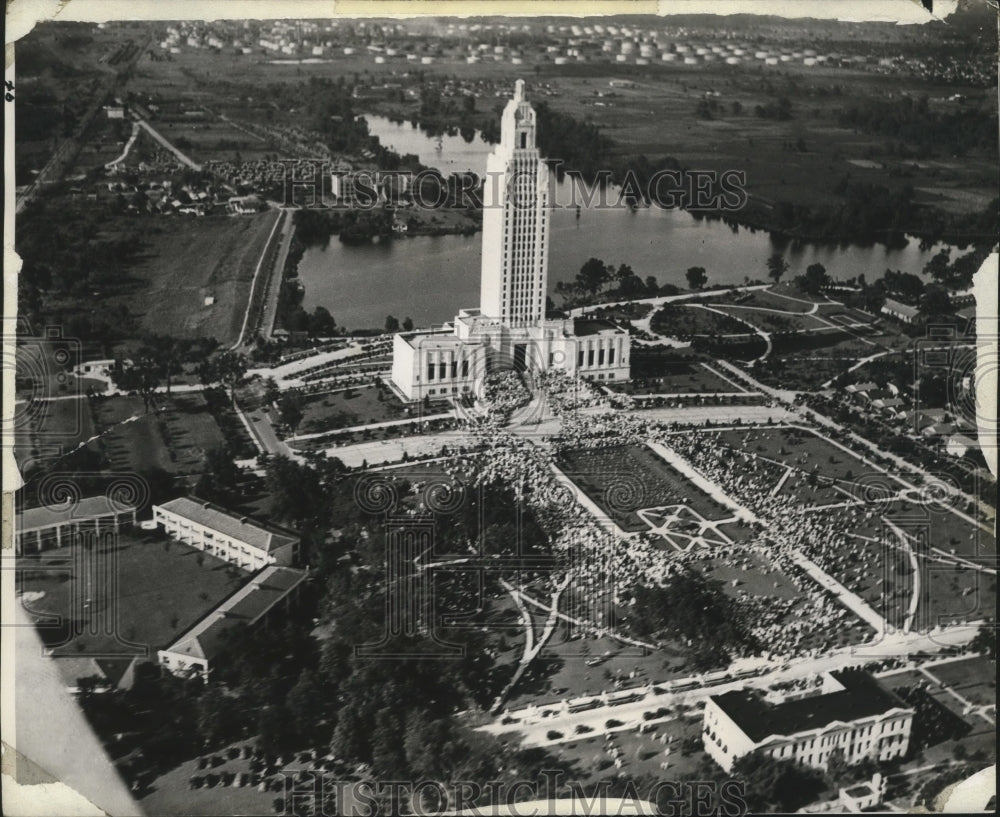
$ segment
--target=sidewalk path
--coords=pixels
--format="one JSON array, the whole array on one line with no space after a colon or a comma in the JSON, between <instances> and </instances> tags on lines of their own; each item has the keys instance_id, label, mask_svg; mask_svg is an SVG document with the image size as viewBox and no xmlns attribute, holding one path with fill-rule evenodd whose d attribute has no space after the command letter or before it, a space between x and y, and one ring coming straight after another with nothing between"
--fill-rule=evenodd
<instances>
[{"instance_id":1,"label":"sidewalk path","mask_svg":"<svg viewBox=\"0 0 1000 817\"><path fill-rule=\"evenodd\" d=\"M853 613L872 627L878 636L885 636L888 630L887 622L859 596L851 591L824 571L820 567L798 550L794 550L791 555L794 562L801 568L819 585L836 596L838 600Z\"/></svg>"}]
</instances>

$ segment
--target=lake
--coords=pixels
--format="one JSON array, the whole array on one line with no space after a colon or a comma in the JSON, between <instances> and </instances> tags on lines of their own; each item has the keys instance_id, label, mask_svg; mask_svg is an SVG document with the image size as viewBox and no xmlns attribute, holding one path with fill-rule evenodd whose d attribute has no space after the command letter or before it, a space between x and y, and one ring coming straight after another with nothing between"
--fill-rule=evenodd
<instances>
[{"instance_id":1,"label":"lake","mask_svg":"<svg viewBox=\"0 0 1000 817\"><path fill-rule=\"evenodd\" d=\"M616 266L627 262L642 279L652 274L660 282L686 287L685 271L694 265L706 268L709 284L742 284L745 279L767 279L766 259L777 250L783 253L790 266L787 278L800 274L812 263L821 262L834 279L847 279L862 274L871 279L881 276L888 267L920 275L925 264L945 244L921 251L918 240L910 239L904 248L889 248L883 245L841 247L825 245L776 243L767 232L731 227L721 222L698 219L686 212L653 207L636 209L583 209L578 219L573 209L557 209L552 212L549 266L549 291L560 281L571 281L587 258L596 257ZM330 310L339 325L352 329L382 327L386 316L410 317L419 328L452 319L459 308L478 306L481 234L470 236L400 236L363 246L347 246L334 236L326 247L308 248L299 265L299 278L305 288L304 307L310 310L321 304ZM396 124L383 117L367 116L371 133L399 154L415 153L423 164L447 173L470 170L483 174L490 147L477 136L470 144L460 136L430 137L408 123ZM557 193L560 201L570 201L569 180L563 180Z\"/></svg>"}]
</instances>

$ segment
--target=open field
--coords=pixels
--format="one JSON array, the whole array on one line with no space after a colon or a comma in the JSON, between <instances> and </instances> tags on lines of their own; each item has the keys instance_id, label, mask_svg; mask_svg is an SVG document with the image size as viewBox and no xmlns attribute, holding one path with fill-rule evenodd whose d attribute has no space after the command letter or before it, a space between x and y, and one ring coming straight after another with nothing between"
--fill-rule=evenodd
<instances>
[{"instance_id":1,"label":"open field","mask_svg":"<svg viewBox=\"0 0 1000 817\"><path fill-rule=\"evenodd\" d=\"M147 648L147 657L155 661L155 651L167 645L243 584L250 575L212 556L158 534L131 529L120 533L118 541L106 551L110 567L117 581L108 587L87 581L88 573L73 568L82 544L47 550L37 557L22 557L20 566L29 569L20 585L23 592L44 593L43 597L24 603L29 612L44 615L58 615L79 634L74 637L63 628L47 626L39 629L43 639L53 646L68 637L67 643L55 648L56 653L69 655L120 654L114 635L103 630L104 612L113 605L117 606L118 635L124 640ZM46 569L33 574L29 568L35 564ZM94 601L89 607L82 604L87 598ZM91 624L97 632L86 631Z\"/></svg>"},{"instance_id":2,"label":"open field","mask_svg":"<svg viewBox=\"0 0 1000 817\"><path fill-rule=\"evenodd\" d=\"M168 334L180 338L214 337L223 345L231 344L237 339L244 317L254 272L279 213L272 211L252 216L213 215L200 218L189 216L108 216L99 238L114 240L141 231L137 253L120 272L112 288L100 296L99 309L103 315L116 315L118 307L124 306L137 323L136 333ZM65 316L88 315L92 300L54 295L45 301L48 309Z\"/></svg>"},{"instance_id":3,"label":"open field","mask_svg":"<svg viewBox=\"0 0 1000 817\"><path fill-rule=\"evenodd\" d=\"M255 269L272 228L280 213L268 212L256 216L156 219L156 227L149 231L143 258L130 273L145 283L138 297L128 299L129 311L138 316L148 331L170 334L177 337L215 337L224 345L235 342L241 327ZM207 296L215 299L211 306L204 305Z\"/></svg>"},{"instance_id":4,"label":"open field","mask_svg":"<svg viewBox=\"0 0 1000 817\"><path fill-rule=\"evenodd\" d=\"M646 531L650 526L636 513L641 509L680 505L685 505L701 517L715 521L731 517L732 513L693 486L680 474L653 452L643 447L633 446L616 446L599 449L563 452L560 467L605 513L626 531Z\"/></svg>"},{"instance_id":5,"label":"open field","mask_svg":"<svg viewBox=\"0 0 1000 817\"><path fill-rule=\"evenodd\" d=\"M788 577L768 563L759 555L752 553L726 559L713 559L702 562L697 565L705 575L715 581L723 582L723 590L729 595L736 597L743 593L753 596L772 597L783 599L801 598L801 594Z\"/></svg>"},{"instance_id":6,"label":"open field","mask_svg":"<svg viewBox=\"0 0 1000 817\"><path fill-rule=\"evenodd\" d=\"M995 193L996 163L986 156L967 156L960 162L941 157L909 162L885 153L885 140L878 134L839 126L838 111L856 98L927 94L943 113L956 106L944 100L957 91L955 86L938 86L913 77L878 75L851 68L705 64L697 66L588 64L559 66L540 62L536 81L546 84L555 94L546 101L556 110L595 124L617 143L617 154L674 155L683 166L722 170L736 167L746 171L750 194L764 201L789 200L815 204L827 202L836 183L848 172L856 181L881 184L895 190L912 183L921 198L957 213L984 206ZM362 53L346 57L336 50L328 61L308 66L272 64L265 55L214 56L203 49L185 49L166 63L142 66L134 82L138 91L183 96L192 79L210 82L221 71L230 71L248 85L298 83L304 75L332 78L363 71L375 81L400 81L400 64L376 64ZM447 76L463 81L509 84L525 73L524 67L502 63L467 64L446 60L420 66L420 76L432 80ZM372 112L410 119L419 103L372 99L368 105ZM789 99L791 116L786 120L755 116L754 107L773 105L779 89ZM615 89L613 98L597 99L596 89L607 91L611 79L630 79L636 87ZM995 108L995 101L981 90L957 87L969 100ZM698 117L696 108L711 93L715 111L709 118ZM189 100L205 102L204 95L186 91Z\"/></svg>"}]
</instances>

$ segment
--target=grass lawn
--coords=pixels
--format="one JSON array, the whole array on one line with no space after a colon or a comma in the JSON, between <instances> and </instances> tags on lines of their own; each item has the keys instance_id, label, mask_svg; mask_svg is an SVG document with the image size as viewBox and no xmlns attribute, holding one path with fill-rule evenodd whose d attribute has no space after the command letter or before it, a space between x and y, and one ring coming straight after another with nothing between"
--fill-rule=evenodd
<instances>
[{"instance_id":1,"label":"grass lawn","mask_svg":"<svg viewBox=\"0 0 1000 817\"><path fill-rule=\"evenodd\" d=\"M94 401L92 407L96 426L103 432L100 441L91 445L100 445L111 469L118 470L133 470L156 467L173 474L189 474L198 472L202 468L206 451L225 444L226 438L210 410L202 393L187 393L174 396L169 400L160 395L159 410L146 413L139 397L120 396Z\"/></svg>"},{"instance_id":2,"label":"grass lawn","mask_svg":"<svg viewBox=\"0 0 1000 817\"><path fill-rule=\"evenodd\" d=\"M753 596L762 596L789 599L799 598L801 594L794 585L791 579L769 564L759 554L747 553L729 560L717 559L708 560L697 565L710 580L723 582L723 589L726 594L735 597L743 593Z\"/></svg>"},{"instance_id":3,"label":"grass lawn","mask_svg":"<svg viewBox=\"0 0 1000 817\"><path fill-rule=\"evenodd\" d=\"M585 785L624 774L633 779L645 776L656 779L680 780L695 773L709 762L700 739L702 724L701 715L680 717L657 724L646 733L629 730L614 733L610 742L600 736L553 746L548 749L561 759L574 762L581 773L579 782ZM612 745L621 751L622 769L616 768L611 750ZM685 742L693 743L697 739L697 751L686 751L682 748ZM670 764L665 770L659 766L664 761ZM644 797L649 793L640 791L640 796Z\"/></svg>"},{"instance_id":4,"label":"grass lawn","mask_svg":"<svg viewBox=\"0 0 1000 817\"><path fill-rule=\"evenodd\" d=\"M719 299L719 303L734 302L738 301L740 306L770 309L793 313L806 313L811 311L817 303L824 304L829 303L826 299L820 296L812 296L798 289L792 284L781 284L765 290L757 290L745 293L728 293Z\"/></svg>"},{"instance_id":5,"label":"grass lawn","mask_svg":"<svg viewBox=\"0 0 1000 817\"><path fill-rule=\"evenodd\" d=\"M950 662L928 668L928 671L946 685L959 688L965 685L973 686L983 684L992 685L995 690L997 673L997 665L995 660L990 660L984 656L975 656L969 658ZM995 692L990 701L995 702Z\"/></svg>"},{"instance_id":6,"label":"grass lawn","mask_svg":"<svg viewBox=\"0 0 1000 817\"><path fill-rule=\"evenodd\" d=\"M732 393L739 392L748 393L746 389L736 381L727 380L722 374L705 363L694 360L657 360L655 355L647 355L645 360L637 365L633 364L633 378L626 382L609 384L614 390L630 394L677 394ZM634 354L632 360L635 361L638 355Z\"/></svg>"},{"instance_id":7,"label":"grass lawn","mask_svg":"<svg viewBox=\"0 0 1000 817\"><path fill-rule=\"evenodd\" d=\"M745 335L754 332L747 325L734 317L709 310L694 304L675 303L663 306L651 317L650 326L652 332L670 337L683 338L700 335Z\"/></svg>"},{"instance_id":8,"label":"grass lawn","mask_svg":"<svg viewBox=\"0 0 1000 817\"><path fill-rule=\"evenodd\" d=\"M662 651L652 652L607 638L584 637L561 642L558 631L546 646L533 668L533 678L523 679L513 691L507 705L512 710L531 703L544 704L599 693L603 690L612 688L613 679L621 679L629 686L641 686L646 683L666 680L673 676L664 666L667 657ZM596 658L604 659L598 666L588 666L586 662ZM536 634L544 622L540 619L536 624ZM634 672L635 678L627 677Z\"/></svg>"},{"instance_id":9,"label":"grass lawn","mask_svg":"<svg viewBox=\"0 0 1000 817\"><path fill-rule=\"evenodd\" d=\"M308 396L305 401L303 419L296 430L297 434L313 433L366 424L405 419L410 416L418 416L420 408L408 408L387 388L379 388L374 385Z\"/></svg>"},{"instance_id":10,"label":"grass lawn","mask_svg":"<svg viewBox=\"0 0 1000 817\"><path fill-rule=\"evenodd\" d=\"M829 484L832 479L843 489L850 492L855 481L873 470L854 455L836 446L813 432L793 427L774 427L757 429L731 429L720 432L720 441L738 451L750 453L777 463L778 467L789 466L795 469L781 488L783 494L795 496L805 504L825 504L844 501L851 497L842 490L835 490ZM820 480L815 489L808 484L808 474L815 470ZM885 482L890 485L894 482L886 476Z\"/></svg>"},{"instance_id":11,"label":"grass lawn","mask_svg":"<svg viewBox=\"0 0 1000 817\"><path fill-rule=\"evenodd\" d=\"M118 604L117 631L126 641L146 646L149 657L155 660L155 651L167 645L247 581L249 574L232 567L223 561L157 533L129 529L121 533L116 544L106 551L117 584L99 586L73 564L82 553L79 545L44 551L40 556L22 557L20 566L30 569L31 565L53 569L26 575L20 587L25 592L44 593L43 597L24 603L30 613L61 616L63 620L79 627L101 627L108 604ZM56 654L87 655L116 650L114 637L107 633L86 631L56 649ZM64 640L65 632L61 627L41 627L40 634L48 642ZM84 608L83 599L92 598L90 609Z\"/></svg>"},{"instance_id":12,"label":"grass lawn","mask_svg":"<svg viewBox=\"0 0 1000 817\"><path fill-rule=\"evenodd\" d=\"M780 314L756 308L749 308L742 304L740 305L729 305L716 307L738 319L746 322L766 332L772 333L791 332L810 332L828 330L829 326L812 315L798 313Z\"/></svg>"},{"instance_id":13,"label":"grass lawn","mask_svg":"<svg viewBox=\"0 0 1000 817\"><path fill-rule=\"evenodd\" d=\"M630 445L565 452L561 454L560 467L605 513L626 531L646 531L649 526L635 513L641 509L667 505L685 504L707 519L714 520L731 517L731 513L692 485L679 473L653 452L644 447Z\"/></svg>"},{"instance_id":14,"label":"grass lawn","mask_svg":"<svg viewBox=\"0 0 1000 817\"><path fill-rule=\"evenodd\" d=\"M69 452L96 434L88 399L82 398L73 400L58 400L39 402L30 407L23 404L16 407L15 420L15 454L20 470L25 471L33 460Z\"/></svg>"}]
</instances>

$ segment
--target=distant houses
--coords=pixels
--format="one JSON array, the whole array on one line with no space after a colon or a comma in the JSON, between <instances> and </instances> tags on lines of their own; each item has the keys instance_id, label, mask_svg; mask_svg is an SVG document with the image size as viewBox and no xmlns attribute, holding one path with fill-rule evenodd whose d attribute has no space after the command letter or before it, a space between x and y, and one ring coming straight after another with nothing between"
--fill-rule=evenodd
<instances>
[{"instance_id":1,"label":"distant houses","mask_svg":"<svg viewBox=\"0 0 1000 817\"><path fill-rule=\"evenodd\" d=\"M911 324L915 322L919 314L918 308L892 299L887 298L880 310L882 314L906 324Z\"/></svg>"},{"instance_id":2,"label":"distant houses","mask_svg":"<svg viewBox=\"0 0 1000 817\"><path fill-rule=\"evenodd\" d=\"M227 207L227 212L238 215L255 214L262 211L266 206L259 196L251 194L246 196L236 196L228 198Z\"/></svg>"}]
</instances>

